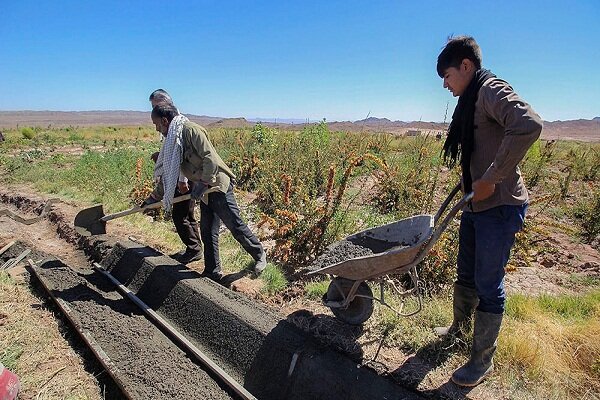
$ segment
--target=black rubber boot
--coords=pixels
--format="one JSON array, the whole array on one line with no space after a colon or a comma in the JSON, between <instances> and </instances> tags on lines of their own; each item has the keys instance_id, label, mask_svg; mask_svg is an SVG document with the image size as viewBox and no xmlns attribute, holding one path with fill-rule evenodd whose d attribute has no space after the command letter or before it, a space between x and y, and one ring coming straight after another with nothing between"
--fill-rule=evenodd
<instances>
[{"instance_id":1,"label":"black rubber boot","mask_svg":"<svg viewBox=\"0 0 600 400\"><path fill-rule=\"evenodd\" d=\"M454 372L451 379L457 385L470 387L478 385L484 379L493 372L494 367L493 362L493 356L495 352L497 344L497 340L503 318L503 314L494 314L480 311L476 311L473 337L473 341L470 358L467 363Z\"/></svg>"},{"instance_id":2,"label":"black rubber boot","mask_svg":"<svg viewBox=\"0 0 600 400\"><path fill-rule=\"evenodd\" d=\"M453 306L453 321L451 325L446 327L438 327L434 328L434 332L439 336L453 335L458 337L462 336L469 331L473 314L473 313L479 302L478 296L476 290L454 283Z\"/></svg>"}]
</instances>

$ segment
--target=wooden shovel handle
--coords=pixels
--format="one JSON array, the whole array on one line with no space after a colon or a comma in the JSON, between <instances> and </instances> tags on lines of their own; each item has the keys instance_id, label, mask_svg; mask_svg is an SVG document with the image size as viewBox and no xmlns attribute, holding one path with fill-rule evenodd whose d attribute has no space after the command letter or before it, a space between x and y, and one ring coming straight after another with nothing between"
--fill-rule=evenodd
<instances>
[{"instance_id":1,"label":"wooden shovel handle","mask_svg":"<svg viewBox=\"0 0 600 400\"><path fill-rule=\"evenodd\" d=\"M106 215L99 220L104 222L118 218L128 215L144 211L145 210L157 209L163 205L163 200L158 202L154 203L144 207L137 206L127 210L125 210L117 213ZM192 199L190 193L185 195L176 197L173 199L173 203L176 203Z\"/></svg>"}]
</instances>

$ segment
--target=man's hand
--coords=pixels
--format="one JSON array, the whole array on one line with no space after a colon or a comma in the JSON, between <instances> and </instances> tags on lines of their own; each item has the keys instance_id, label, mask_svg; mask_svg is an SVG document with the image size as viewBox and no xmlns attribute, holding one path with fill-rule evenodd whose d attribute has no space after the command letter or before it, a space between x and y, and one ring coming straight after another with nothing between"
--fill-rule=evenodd
<instances>
[{"instance_id":1,"label":"man's hand","mask_svg":"<svg viewBox=\"0 0 600 400\"><path fill-rule=\"evenodd\" d=\"M480 179L472 183L472 189L474 193L473 202L476 202L484 200L490 197L494 193L495 189L495 184Z\"/></svg>"},{"instance_id":2,"label":"man's hand","mask_svg":"<svg viewBox=\"0 0 600 400\"><path fill-rule=\"evenodd\" d=\"M186 194L189 190L189 186L187 182L178 182L178 189L179 193L184 194Z\"/></svg>"},{"instance_id":3,"label":"man's hand","mask_svg":"<svg viewBox=\"0 0 600 400\"><path fill-rule=\"evenodd\" d=\"M202 197L204 193L208 188L208 186L201 182L194 182L194 185L191 191L191 197L192 199L197 201L201 200Z\"/></svg>"},{"instance_id":4,"label":"man's hand","mask_svg":"<svg viewBox=\"0 0 600 400\"><path fill-rule=\"evenodd\" d=\"M152 161L156 163L158 159L159 153L160 152L157 152L153 153L150 157Z\"/></svg>"}]
</instances>

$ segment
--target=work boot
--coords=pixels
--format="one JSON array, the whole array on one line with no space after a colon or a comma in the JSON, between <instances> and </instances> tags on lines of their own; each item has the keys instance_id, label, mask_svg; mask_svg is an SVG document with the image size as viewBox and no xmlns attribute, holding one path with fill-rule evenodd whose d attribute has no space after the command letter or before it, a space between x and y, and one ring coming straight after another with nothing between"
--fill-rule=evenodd
<instances>
[{"instance_id":1,"label":"work boot","mask_svg":"<svg viewBox=\"0 0 600 400\"><path fill-rule=\"evenodd\" d=\"M454 283L453 306L453 321L451 325L446 327L435 327L434 331L437 335L442 337L448 335L459 337L461 337L470 330L473 313L479 302L479 298L475 289L470 288Z\"/></svg>"},{"instance_id":2,"label":"work boot","mask_svg":"<svg viewBox=\"0 0 600 400\"><path fill-rule=\"evenodd\" d=\"M476 311L472 346L470 358L465 364L453 373L451 379L456 385L470 387L478 385L484 379L493 372L493 356L495 352L497 344L497 340L503 318L503 314L496 314L479 311Z\"/></svg>"},{"instance_id":3,"label":"work boot","mask_svg":"<svg viewBox=\"0 0 600 400\"><path fill-rule=\"evenodd\" d=\"M266 254L264 251L256 262L254 266L254 272L256 275L260 275L267 265L266 258Z\"/></svg>"},{"instance_id":4,"label":"work boot","mask_svg":"<svg viewBox=\"0 0 600 400\"><path fill-rule=\"evenodd\" d=\"M202 251L190 251L188 250L190 249L186 250L184 254L176 258L177 261L183 264L187 264L196 261L202 260L203 256Z\"/></svg>"},{"instance_id":5,"label":"work boot","mask_svg":"<svg viewBox=\"0 0 600 400\"><path fill-rule=\"evenodd\" d=\"M182 250L176 253L170 254L169 257L174 259L174 260L178 261L178 258L182 256L186 251L187 250Z\"/></svg>"},{"instance_id":6,"label":"work boot","mask_svg":"<svg viewBox=\"0 0 600 400\"><path fill-rule=\"evenodd\" d=\"M215 282L220 283L223 277L223 274L220 272L208 272L204 271L201 275L201 276L212 280Z\"/></svg>"}]
</instances>

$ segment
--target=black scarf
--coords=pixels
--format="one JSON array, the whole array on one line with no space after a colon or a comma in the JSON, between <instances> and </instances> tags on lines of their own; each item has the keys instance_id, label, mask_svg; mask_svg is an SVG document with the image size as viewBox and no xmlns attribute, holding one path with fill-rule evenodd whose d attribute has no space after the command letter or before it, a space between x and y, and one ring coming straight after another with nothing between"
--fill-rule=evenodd
<instances>
[{"instance_id":1,"label":"black scarf","mask_svg":"<svg viewBox=\"0 0 600 400\"><path fill-rule=\"evenodd\" d=\"M470 169L471 156L474 145L474 120L475 104L477 100L479 91L485 81L496 76L488 70L484 69L478 69L474 76L462 95L459 97L457 105L453 113L447 137L443 147L443 153L444 161L450 168L454 167L459 156L462 172L463 182L465 193L470 193L472 190L472 180Z\"/></svg>"}]
</instances>

